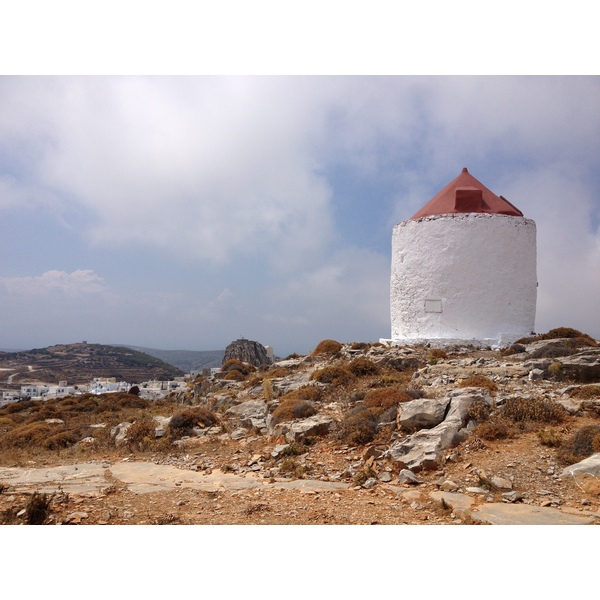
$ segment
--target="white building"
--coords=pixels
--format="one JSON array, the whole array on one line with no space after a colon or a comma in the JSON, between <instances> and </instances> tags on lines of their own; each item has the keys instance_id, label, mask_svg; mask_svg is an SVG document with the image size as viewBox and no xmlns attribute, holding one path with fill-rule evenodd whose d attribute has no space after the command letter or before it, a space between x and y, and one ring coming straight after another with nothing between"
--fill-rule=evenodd
<instances>
[{"instance_id":1,"label":"white building","mask_svg":"<svg viewBox=\"0 0 600 600\"><path fill-rule=\"evenodd\" d=\"M381 340L399 345L425 343L440 345L452 343L466 343L482 346L502 347L534 331L537 290L536 259L536 226L533 220L524 218L522 212L501 196L497 196L464 169L461 173L410 219L394 226L392 242L391 304L391 340Z\"/></svg>"}]
</instances>

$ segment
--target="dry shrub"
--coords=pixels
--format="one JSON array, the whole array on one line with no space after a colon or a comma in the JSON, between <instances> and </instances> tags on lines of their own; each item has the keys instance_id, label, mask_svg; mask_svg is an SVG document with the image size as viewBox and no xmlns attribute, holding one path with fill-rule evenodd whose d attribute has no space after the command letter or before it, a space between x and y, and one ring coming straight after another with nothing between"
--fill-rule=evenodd
<instances>
[{"instance_id":1,"label":"dry shrub","mask_svg":"<svg viewBox=\"0 0 600 600\"><path fill-rule=\"evenodd\" d=\"M348 369L341 366L330 366L315 371L311 376L311 380L317 381L321 383L330 384L337 386L346 385L354 379L354 376Z\"/></svg>"},{"instance_id":2,"label":"dry shrub","mask_svg":"<svg viewBox=\"0 0 600 600\"><path fill-rule=\"evenodd\" d=\"M570 391L569 394L570 397L581 399L589 399L600 398L600 385L594 384L588 385L581 386Z\"/></svg>"},{"instance_id":3,"label":"dry shrub","mask_svg":"<svg viewBox=\"0 0 600 600\"><path fill-rule=\"evenodd\" d=\"M281 464L279 468L281 474L285 474L301 479L304 477L305 469L302 465L298 464L293 458L286 458Z\"/></svg>"},{"instance_id":4,"label":"dry shrub","mask_svg":"<svg viewBox=\"0 0 600 600\"><path fill-rule=\"evenodd\" d=\"M548 368L548 372L551 377L556 380L563 380L563 373L562 364L558 361L554 361L556 362L552 362Z\"/></svg>"},{"instance_id":5,"label":"dry shrub","mask_svg":"<svg viewBox=\"0 0 600 600\"><path fill-rule=\"evenodd\" d=\"M545 446L556 448L561 446L563 442L563 438L552 429L547 430L543 429L537 432L537 436L541 444Z\"/></svg>"},{"instance_id":6,"label":"dry shrub","mask_svg":"<svg viewBox=\"0 0 600 600\"><path fill-rule=\"evenodd\" d=\"M351 361L347 367L350 372L355 376L359 378L364 377L378 375L380 372L380 367L371 360L365 357L360 357Z\"/></svg>"},{"instance_id":7,"label":"dry shrub","mask_svg":"<svg viewBox=\"0 0 600 600\"><path fill-rule=\"evenodd\" d=\"M283 367L277 367L269 370L264 374L264 378L272 379L275 378L282 378L288 376L290 373L290 369Z\"/></svg>"},{"instance_id":8,"label":"dry shrub","mask_svg":"<svg viewBox=\"0 0 600 600\"><path fill-rule=\"evenodd\" d=\"M176 414L170 419L168 427L169 433L174 439L185 435L189 435L194 427L200 427L202 428L215 425L217 421L216 415L205 407L196 407L188 409Z\"/></svg>"},{"instance_id":9,"label":"dry shrub","mask_svg":"<svg viewBox=\"0 0 600 600\"><path fill-rule=\"evenodd\" d=\"M48 517L50 512L50 508L52 497L44 493L41 494L36 491L32 495L25 508L25 515L27 524L34 525L43 525Z\"/></svg>"},{"instance_id":10,"label":"dry shrub","mask_svg":"<svg viewBox=\"0 0 600 600\"><path fill-rule=\"evenodd\" d=\"M381 409L386 410L402 402L407 402L412 400L411 396L401 389L395 388L381 388L379 389L371 390L364 396L364 405L369 408Z\"/></svg>"},{"instance_id":11,"label":"dry shrub","mask_svg":"<svg viewBox=\"0 0 600 600\"><path fill-rule=\"evenodd\" d=\"M238 379L234 379L238 376L225 377L225 379L234 380L242 380L249 374L257 370L253 366L243 362L237 359L231 359L222 364L220 371L223 373L229 374L233 372L237 372L243 376Z\"/></svg>"},{"instance_id":12,"label":"dry shrub","mask_svg":"<svg viewBox=\"0 0 600 600\"><path fill-rule=\"evenodd\" d=\"M476 422L479 423L486 421L489 419L492 413L492 408L485 402L481 400L474 400L471 404L467 410L467 418Z\"/></svg>"},{"instance_id":13,"label":"dry shrub","mask_svg":"<svg viewBox=\"0 0 600 600\"><path fill-rule=\"evenodd\" d=\"M141 451L148 449L156 439L156 422L150 417L143 417L132 424L127 431L127 437L129 448Z\"/></svg>"},{"instance_id":14,"label":"dry shrub","mask_svg":"<svg viewBox=\"0 0 600 600\"><path fill-rule=\"evenodd\" d=\"M515 434L515 428L505 419L495 412L486 420L478 424L473 431L473 436L490 441L494 440L512 438Z\"/></svg>"},{"instance_id":15,"label":"dry shrub","mask_svg":"<svg viewBox=\"0 0 600 600\"><path fill-rule=\"evenodd\" d=\"M547 423L561 423L565 418L567 414L564 408L557 403L551 400L543 398L511 398L507 400L502 408L502 415L506 418L517 423L522 423L528 421L533 421Z\"/></svg>"},{"instance_id":16,"label":"dry shrub","mask_svg":"<svg viewBox=\"0 0 600 600\"><path fill-rule=\"evenodd\" d=\"M470 387L477 387L486 389L493 395L498 390L498 386L489 378L483 375L473 375L464 379L459 383L459 387L463 388Z\"/></svg>"},{"instance_id":17,"label":"dry shrub","mask_svg":"<svg viewBox=\"0 0 600 600\"><path fill-rule=\"evenodd\" d=\"M225 376L224 379L230 381L242 381L245 379L245 375L240 371L235 369L231 369Z\"/></svg>"},{"instance_id":18,"label":"dry shrub","mask_svg":"<svg viewBox=\"0 0 600 600\"><path fill-rule=\"evenodd\" d=\"M353 350L361 350L365 351L369 348L369 344L364 342L353 342L350 347Z\"/></svg>"},{"instance_id":19,"label":"dry shrub","mask_svg":"<svg viewBox=\"0 0 600 600\"><path fill-rule=\"evenodd\" d=\"M310 417L318 412L315 406L312 402L296 396L290 396L281 402L281 404L273 411L271 418L271 424L274 426L282 422L289 421L297 419Z\"/></svg>"},{"instance_id":20,"label":"dry shrub","mask_svg":"<svg viewBox=\"0 0 600 600\"><path fill-rule=\"evenodd\" d=\"M522 338L516 341L516 344L528 344L537 341L552 339L567 338L571 338L575 340L575 344L579 344L579 346L591 346L595 347L598 345L595 339L587 334L581 332L575 329L566 327L560 327L551 330L545 334L541 334L531 337Z\"/></svg>"},{"instance_id":21,"label":"dry shrub","mask_svg":"<svg viewBox=\"0 0 600 600\"><path fill-rule=\"evenodd\" d=\"M3 436L1 442L3 448L26 448L34 446L41 446L48 437L57 433L57 426L54 424L50 424L43 422L36 422L17 426Z\"/></svg>"},{"instance_id":22,"label":"dry shrub","mask_svg":"<svg viewBox=\"0 0 600 600\"><path fill-rule=\"evenodd\" d=\"M428 360L429 364L436 364L440 360L448 358L448 354L443 350L439 348L434 348L429 352L428 356Z\"/></svg>"},{"instance_id":23,"label":"dry shrub","mask_svg":"<svg viewBox=\"0 0 600 600\"><path fill-rule=\"evenodd\" d=\"M83 438L79 430L65 430L52 435L43 441L43 447L50 450L58 450L62 448L66 448L75 444Z\"/></svg>"},{"instance_id":24,"label":"dry shrub","mask_svg":"<svg viewBox=\"0 0 600 600\"><path fill-rule=\"evenodd\" d=\"M535 351L531 352L529 356L532 358L556 358L563 357L575 354L578 352L578 349L565 344L556 345L548 346L536 349Z\"/></svg>"},{"instance_id":25,"label":"dry shrub","mask_svg":"<svg viewBox=\"0 0 600 600\"><path fill-rule=\"evenodd\" d=\"M330 355L337 354L342 348L342 344L334 340L326 339L321 341L313 351L311 355L314 357L322 355Z\"/></svg>"},{"instance_id":26,"label":"dry shrub","mask_svg":"<svg viewBox=\"0 0 600 600\"><path fill-rule=\"evenodd\" d=\"M343 418L339 434L342 441L350 445L362 445L370 443L374 438L377 432L380 410L361 407L356 409Z\"/></svg>"},{"instance_id":27,"label":"dry shrub","mask_svg":"<svg viewBox=\"0 0 600 600\"><path fill-rule=\"evenodd\" d=\"M316 385L305 385L305 386L289 392L280 397L280 403L293 398L314 402L320 401L323 394L322 388Z\"/></svg>"},{"instance_id":28,"label":"dry shrub","mask_svg":"<svg viewBox=\"0 0 600 600\"><path fill-rule=\"evenodd\" d=\"M596 425L589 425L581 428L569 439L560 447L557 453L558 459L567 464L572 464L582 460L597 452L600 452L600 426Z\"/></svg>"}]
</instances>

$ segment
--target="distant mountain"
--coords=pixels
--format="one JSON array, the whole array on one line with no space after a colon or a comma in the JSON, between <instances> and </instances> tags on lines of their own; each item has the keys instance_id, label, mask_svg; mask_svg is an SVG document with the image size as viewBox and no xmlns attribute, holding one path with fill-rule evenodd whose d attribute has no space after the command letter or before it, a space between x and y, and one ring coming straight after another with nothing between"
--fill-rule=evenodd
<instances>
[{"instance_id":1,"label":"distant mountain","mask_svg":"<svg viewBox=\"0 0 600 600\"><path fill-rule=\"evenodd\" d=\"M111 346L98 344L76 343L74 344L62 344L40 349L36 349L17 352L0 352L0 381L13 386L22 382L57 382L65 379L71 384L88 383L93 377L114 378L131 383L138 383L152 379L169 380L185 374L183 370L154 356L123 346Z\"/></svg>"},{"instance_id":2,"label":"distant mountain","mask_svg":"<svg viewBox=\"0 0 600 600\"><path fill-rule=\"evenodd\" d=\"M125 345L124 347L136 350L159 359L182 370L187 373L193 370L201 370L202 368L221 367L225 352L224 350L210 351L167 350L155 349L135 346Z\"/></svg>"}]
</instances>

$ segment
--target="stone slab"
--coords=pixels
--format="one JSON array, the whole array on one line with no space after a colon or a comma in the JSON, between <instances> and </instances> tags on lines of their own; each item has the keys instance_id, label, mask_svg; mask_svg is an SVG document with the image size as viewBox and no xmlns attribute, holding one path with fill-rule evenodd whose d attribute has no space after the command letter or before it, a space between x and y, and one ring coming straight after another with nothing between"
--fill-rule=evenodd
<instances>
[{"instance_id":1,"label":"stone slab","mask_svg":"<svg viewBox=\"0 0 600 600\"><path fill-rule=\"evenodd\" d=\"M472 511L471 516L474 521L496 525L580 525L591 524L597 521L596 517L590 516L568 514L557 509L523 504L490 503L482 505Z\"/></svg>"}]
</instances>

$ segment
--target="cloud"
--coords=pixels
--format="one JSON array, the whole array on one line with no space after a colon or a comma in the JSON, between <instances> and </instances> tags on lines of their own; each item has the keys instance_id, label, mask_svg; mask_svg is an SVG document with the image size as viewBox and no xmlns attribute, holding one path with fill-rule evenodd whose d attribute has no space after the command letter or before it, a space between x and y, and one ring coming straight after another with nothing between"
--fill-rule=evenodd
<instances>
[{"instance_id":1,"label":"cloud","mask_svg":"<svg viewBox=\"0 0 600 600\"><path fill-rule=\"evenodd\" d=\"M46 294L57 294L76 297L85 295L102 293L107 290L104 280L92 270L77 270L70 273L64 271L52 270L46 272L39 276L21 277L0 277L0 282L5 288L8 293L29 296L38 296Z\"/></svg>"}]
</instances>

